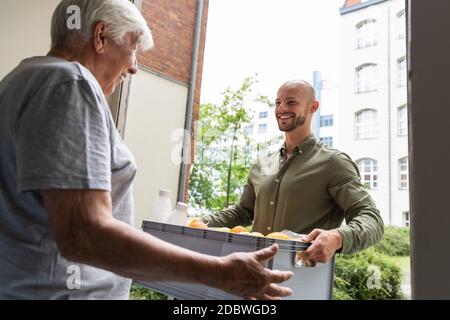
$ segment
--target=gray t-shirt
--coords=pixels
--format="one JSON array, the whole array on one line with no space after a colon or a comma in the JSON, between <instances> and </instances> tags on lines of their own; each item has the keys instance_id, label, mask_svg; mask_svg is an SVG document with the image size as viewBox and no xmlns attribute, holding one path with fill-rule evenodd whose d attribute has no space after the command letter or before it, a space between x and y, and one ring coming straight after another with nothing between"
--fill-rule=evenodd
<instances>
[{"instance_id":1,"label":"gray t-shirt","mask_svg":"<svg viewBox=\"0 0 450 320\"><path fill-rule=\"evenodd\" d=\"M92 189L111 191L113 215L116 219L132 224L133 218L133 204L131 186L136 170L135 161L118 134L102 90L93 75L79 63L46 56L26 59L0 82L0 299L128 299L131 281L104 270L66 260L60 254L52 234L40 190L51 189Z\"/></svg>"}]
</instances>

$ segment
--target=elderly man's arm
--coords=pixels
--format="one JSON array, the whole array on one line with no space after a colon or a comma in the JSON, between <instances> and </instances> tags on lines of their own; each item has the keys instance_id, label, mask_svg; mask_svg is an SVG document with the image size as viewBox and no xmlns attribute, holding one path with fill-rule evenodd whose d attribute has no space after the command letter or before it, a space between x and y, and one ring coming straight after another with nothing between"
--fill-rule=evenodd
<instances>
[{"instance_id":1,"label":"elderly man's arm","mask_svg":"<svg viewBox=\"0 0 450 320\"><path fill-rule=\"evenodd\" d=\"M84 190L41 190L49 216L49 222L55 239L61 253L66 259L99 267L130 278L157 281L165 280L187 282L195 282L218 288L241 296L261 298L281 297L290 294L291 290L275 284L286 280L293 275L288 272L271 271L262 267L261 262L271 258L277 251L276 247L269 248L252 253L237 253L223 257L215 257L201 254L172 245L147 234L113 218L110 193L106 191Z\"/></svg>"},{"instance_id":2,"label":"elderly man's arm","mask_svg":"<svg viewBox=\"0 0 450 320\"><path fill-rule=\"evenodd\" d=\"M215 213L211 215L203 216L201 219L211 227L227 227L231 228L238 225L245 226L252 225L254 217L255 192L249 180L248 183L244 186L244 190L240 197L238 204L233 205L226 209Z\"/></svg>"}]
</instances>

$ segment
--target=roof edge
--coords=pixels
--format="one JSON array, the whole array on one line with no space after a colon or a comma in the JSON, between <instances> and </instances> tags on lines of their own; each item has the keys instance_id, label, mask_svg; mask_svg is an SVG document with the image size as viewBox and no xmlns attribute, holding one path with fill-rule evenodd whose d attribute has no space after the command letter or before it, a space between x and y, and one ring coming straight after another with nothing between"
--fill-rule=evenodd
<instances>
[{"instance_id":1,"label":"roof edge","mask_svg":"<svg viewBox=\"0 0 450 320\"><path fill-rule=\"evenodd\" d=\"M342 15L356 11L370 6L385 2L390 0L374 0L366 1L366 2L351 6L352 7L345 7L348 1L348 0L345 1L344 6L339 9L340 14Z\"/></svg>"}]
</instances>

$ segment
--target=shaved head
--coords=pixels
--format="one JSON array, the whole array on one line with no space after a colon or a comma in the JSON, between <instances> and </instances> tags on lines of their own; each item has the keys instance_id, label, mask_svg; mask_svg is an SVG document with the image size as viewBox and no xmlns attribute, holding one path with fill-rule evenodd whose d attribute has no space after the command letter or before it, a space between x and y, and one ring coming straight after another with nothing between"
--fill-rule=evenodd
<instances>
[{"instance_id":1,"label":"shaved head","mask_svg":"<svg viewBox=\"0 0 450 320\"><path fill-rule=\"evenodd\" d=\"M275 103L276 107L275 112L280 130L286 132L290 132L300 128L299 130L309 130L314 112L318 109L319 103L316 99L314 88L306 81L298 79L286 81L279 89Z\"/></svg>"},{"instance_id":2,"label":"shaved head","mask_svg":"<svg viewBox=\"0 0 450 320\"><path fill-rule=\"evenodd\" d=\"M287 87L296 88L296 87L301 88L307 93L309 98L311 102L316 100L316 97L314 88L307 82L303 80L299 79L293 79L284 83L279 89Z\"/></svg>"}]
</instances>

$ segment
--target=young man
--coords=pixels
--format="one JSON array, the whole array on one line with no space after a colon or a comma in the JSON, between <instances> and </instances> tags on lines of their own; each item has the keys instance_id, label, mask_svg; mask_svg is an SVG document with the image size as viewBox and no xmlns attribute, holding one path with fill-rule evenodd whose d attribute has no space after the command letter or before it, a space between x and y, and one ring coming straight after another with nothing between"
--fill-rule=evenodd
<instances>
[{"instance_id":1,"label":"young man","mask_svg":"<svg viewBox=\"0 0 450 320\"><path fill-rule=\"evenodd\" d=\"M311 127L312 118L319 106L314 90L310 84L301 80L291 80L281 86L277 95L275 113L279 129L285 133L285 143L278 153L272 154L266 159L259 159L252 167L248 176L248 181L238 203L226 210L202 218L211 226L220 226L253 225L253 230L265 234L286 229L307 235L304 240L313 242L306 252L310 260L318 262L326 262L338 251L345 253L356 252L374 244L382 238L384 230L383 221L372 199L360 181L358 168L347 155L334 149L330 149L312 136ZM341 225L345 218L346 225Z\"/></svg>"}]
</instances>

